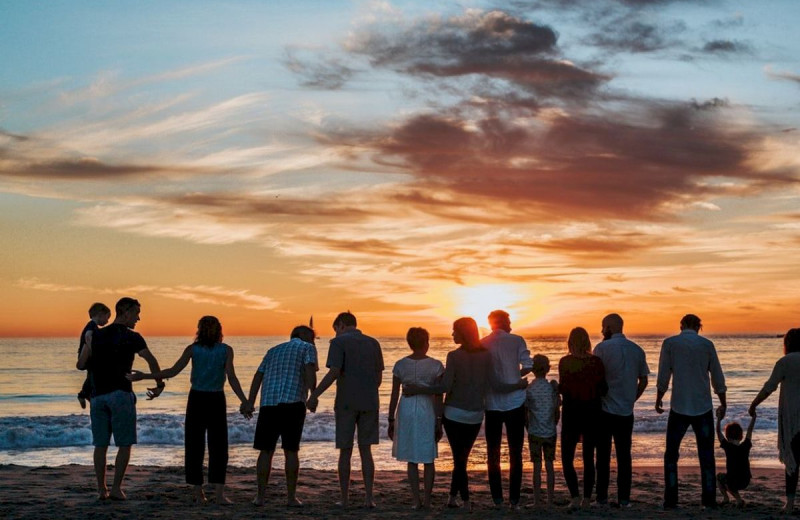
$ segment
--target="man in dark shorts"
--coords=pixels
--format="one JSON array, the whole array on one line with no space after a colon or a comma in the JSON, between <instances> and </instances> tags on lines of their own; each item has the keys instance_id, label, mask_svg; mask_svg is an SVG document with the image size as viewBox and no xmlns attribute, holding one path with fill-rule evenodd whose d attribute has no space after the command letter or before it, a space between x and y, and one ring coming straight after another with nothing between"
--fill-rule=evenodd
<instances>
[{"instance_id":1,"label":"man in dark shorts","mask_svg":"<svg viewBox=\"0 0 800 520\"><path fill-rule=\"evenodd\" d=\"M251 417L259 387L263 386L254 443L254 448L260 451L257 464L258 493L253 503L258 506L263 505L270 474L273 457L279 436L285 456L285 468L287 491L287 506L298 507L303 505L296 497L296 489L299 471L299 461L298 452L304 424L306 409L305 402L309 391L316 389L317 353L314 343L316 333L308 326L298 326L292 330L289 342L280 344L268 350L254 376L250 387L248 409L243 403L241 411L246 417Z\"/></svg>"},{"instance_id":2,"label":"man in dark shorts","mask_svg":"<svg viewBox=\"0 0 800 520\"><path fill-rule=\"evenodd\" d=\"M361 333L357 326L356 317L348 311L338 314L332 325L337 337L331 340L326 366L329 371L308 399L307 406L312 412L316 410L319 396L336 380L337 386L335 402L336 448L340 450L338 469L342 508L348 505L351 463L354 434L358 432L358 446L360 454L365 491L365 507L375 508L373 499L374 465L370 446L379 442L379 404L378 389L381 383L384 364L380 345L377 340Z\"/></svg>"},{"instance_id":3,"label":"man in dark shorts","mask_svg":"<svg viewBox=\"0 0 800 520\"><path fill-rule=\"evenodd\" d=\"M136 427L136 399L131 382L124 376L131 371L135 355L142 357L148 363L151 373L160 371L159 365L142 336L132 330L138 321L141 308L137 300L125 297L118 301L115 308L116 316L112 324L95 332L82 350L78 365L79 370L91 360L94 382L94 396L91 402L91 424L94 449L93 459L100 499L126 500L126 497L121 488L131 453L131 446L137 442ZM106 462L108 446L112 435L118 450L116 458L114 479L111 491L106 486ZM148 399L154 399L160 395L165 385L162 380L156 380L157 386L147 390Z\"/></svg>"}]
</instances>

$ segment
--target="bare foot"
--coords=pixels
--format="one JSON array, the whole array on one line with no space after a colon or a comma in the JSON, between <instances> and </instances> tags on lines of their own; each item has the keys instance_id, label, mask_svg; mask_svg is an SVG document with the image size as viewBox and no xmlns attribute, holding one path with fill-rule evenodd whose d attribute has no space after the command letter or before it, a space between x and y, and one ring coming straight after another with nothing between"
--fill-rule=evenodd
<instances>
[{"instance_id":1,"label":"bare foot","mask_svg":"<svg viewBox=\"0 0 800 520\"><path fill-rule=\"evenodd\" d=\"M456 508L460 508L461 506L455 496L450 496L446 505L447 508L451 508L452 509Z\"/></svg>"},{"instance_id":2,"label":"bare foot","mask_svg":"<svg viewBox=\"0 0 800 520\"><path fill-rule=\"evenodd\" d=\"M463 502L463 507L466 512L471 513L473 512L473 505L471 501L469 500Z\"/></svg>"},{"instance_id":3,"label":"bare foot","mask_svg":"<svg viewBox=\"0 0 800 520\"><path fill-rule=\"evenodd\" d=\"M348 502L346 501L338 501L334 504L336 508L346 509L348 506Z\"/></svg>"},{"instance_id":4,"label":"bare foot","mask_svg":"<svg viewBox=\"0 0 800 520\"><path fill-rule=\"evenodd\" d=\"M787 515L792 515L793 513L793 503L788 503L788 501L780 511L780 514Z\"/></svg>"},{"instance_id":5,"label":"bare foot","mask_svg":"<svg viewBox=\"0 0 800 520\"><path fill-rule=\"evenodd\" d=\"M253 505L258 506L263 506L265 501L264 496L260 496L258 495L252 500Z\"/></svg>"},{"instance_id":6,"label":"bare foot","mask_svg":"<svg viewBox=\"0 0 800 520\"><path fill-rule=\"evenodd\" d=\"M111 500L118 501L122 501L127 500L127 497L125 493L120 489L112 489L112 490L109 494L109 499Z\"/></svg>"},{"instance_id":7,"label":"bare foot","mask_svg":"<svg viewBox=\"0 0 800 520\"><path fill-rule=\"evenodd\" d=\"M215 496L215 503L223 506L232 505L233 503L230 499L223 495L219 495Z\"/></svg>"},{"instance_id":8,"label":"bare foot","mask_svg":"<svg viewBox=\"0 0 800 520\"><path fill-rule=\"evenodd\" d=\"M84 397L80 396L77 397L77 398L82 409L85 409L86 407L86 400Z\"/></svg>"},{"instance_id":9,"label":"bare foot","mask_svg":"<svg viewBox=\"0 0 800 520\"><path fill-rule=\"evenodd\" d=\"M109 497L109 492L107 488L104 488L98 491L98 500L107 500Z\"/></svg>"},{"instance_id":10,"label":"bare foot","mask_svg":"<svg viewBox=\"0 0 800 520\"><path fill-rule=\"evenodd\" d=\"M583 509L588 509L591 507L591 503L590 498L586 497L584 497L580 504L580 507Z\"/></svg>"},{"instance_id":11,"label":"bare foot","mask_svg":"<svg viewBox=\"0 0 800 520\"><path fill-rule=\"evenodd\" d=\"M193 492L193 502L195 503L204 504L208 503L205 495L202 489L202 487L197 487L200 489L195 489Z\"/></svg>"},{"instance_id":12,"label":"bare foot","mask_svg":"<svg viewBox=\"0 0 800 520\"><path fill-rule=\"evenodd\" d=\"M372 500L365 500L363 507L367 509L372 509L376 508L376 505L374 501Z\"/></svg>"},{"instance_id":13,"label":"bare foot","mask_svg":"<svg viewBox=\"0 0 800 520\"><path fill-rule=\"evenodd\" d=\"M568 505L568 509L571 510L576 510L580 508L581 506L581 501L579 497L573 497L575 498L571 498L570 504Z\"/></svg>"},{"instance_id":14,"label":"bare foot","mask_svg":"<svg viewBox=\"0 0 800 520\"><path fill-rule=\"evenodd\" d=\"M301 508L304 506L302 502L296 498L294 498L287 501L287 507L294 508Z\"/></svg>"}]
</instances>

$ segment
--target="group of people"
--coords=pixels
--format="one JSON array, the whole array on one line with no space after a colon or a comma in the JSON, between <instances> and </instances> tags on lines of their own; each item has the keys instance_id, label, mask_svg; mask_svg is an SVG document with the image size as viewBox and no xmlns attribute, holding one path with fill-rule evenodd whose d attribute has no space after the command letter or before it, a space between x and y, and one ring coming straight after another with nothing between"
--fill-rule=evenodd
<instances>
[{"instance_id":1,"label":"group of people","mask_svg":"<svg viewBox=\"0 0 800 520\"><path fill-rule=\"evenodd\" d=\"M561 422L561 460L572 508L589 507L596 482L595 502L625 507L630 505L634 403L644 394L650 372L643 349L623 335L623 319L616 313L602 318L602 341L592 348L587 330L576 326L567 339L568 354L558 361L558 381L547 380L551 361L541 353L532 357L523 338L512 333L509 314L499 309L488 316L491 333L481 339L476 321L465 317L454 321L452 337L457 348L448 353L445 364L427 355L430 337L424 328L410 328L406 338L412 353L394 364L387 433L393 442L392 456L406 463L414 508L430 508L439 442L445 433L454 459L447 507L472 510L466 462L483 424L486 439L489 486L495 507L504 507L500 462L502 432L505 425L509 457L508 507L519 509L526 429L533 468L533 504L553 504L557 423ZM142 306L131 297L117 301L115 320L105 328L111 313L102 303L90 307L90 321L81 335L78 369L87 369L87 380L78 397L82 406L90 399L95 471L100 499L125 500L122 484L132 447L136 442L136 398L130 382L153 378L157 384L146 392L148 399L158 398L165 386L164 379L176 376L192 361L191 385L185 421L185 472L195 500L203 503L203 457L208 433L209 477L218 503L228 503L224 488L228 456L226 401L223 389L226 378L240 401L240 412L250 419L256 411L256 396L262 390L253 447L258 450L256 506L264 503L278 438L284 452L288 507L302 506L296 495L299 467L299 449L306 412L316 412L320 396L335 382L335 445L339 451L338 472L342 507L348 506L352 452L357 439L365 492L364 507L374 508L373 489L375 468L370 446L379 443L380 421L378 393L385 365L379 341L359 331L355 315L345 311L336 317L326 363L328 371L317 385L318 359L313 328L296 326L289 341L268 349L252 380L248 396L244 394L234 369L234 350L223 342L222 325L213 315L200 318L196 338L171 368L162 370L140 334L134 331ZM678 507L678 449L690 425L695 433L700 464L703 507L715 508L717 486L727 503L729 494L742 506L741 492L750 481L749 454L757 406L780 386L778 452L786 467L786 512L792 512L800 462L800 400L788 397L800 394L800 329L792 329L784 336L784 354L750 407L751 420L746 434L737 422L721 427L727 409L725 378L713 342L698 334L703 326L699 317L688 313L680 322L681 333L663 341L659 362L655 411L663 413L663 399L672 381L664 463L664 508ZM112 434L118 449L112 488L108 491L105 472L107 450ZM608 494L612 443L617 459L617 501L610 504ZM726 472L715 473L714 432L726 454ZM584 490L581 496L574 460L578 443L582 444ZM147 361L150 373L131 371L135 354ZM711 388L719 399L715 424ZM546 502L542 496L542 465L546 474ZM418 464L423 464L423 485L420 493Z\"/></svg>"}]
</instances>

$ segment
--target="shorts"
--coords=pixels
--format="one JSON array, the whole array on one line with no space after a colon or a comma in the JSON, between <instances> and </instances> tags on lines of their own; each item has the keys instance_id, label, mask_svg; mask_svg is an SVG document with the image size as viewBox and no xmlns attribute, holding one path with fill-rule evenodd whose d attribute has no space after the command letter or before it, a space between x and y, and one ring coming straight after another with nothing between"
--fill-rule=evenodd
<instances>
[{"instance_id":1,"label":"shorts","mask_svg":"<svg viewBox=\"0 0 800 520\"><path fill-rule=\"evenodd\" d=\"M551 462L555 460L556 436L546 438L533 435L528 435L531 462L541 462L543 456L545 461L549 461Z\"/></svg>"},{"instance_id":2,"label":"shorts","mask_svg":"<svg viewBox=\"0 0 800 520\"><path fill-rule=\"evenodd\" d=\"M732 478L726 473L719 473L717 476L718 482L723 486L730 491L738 491L746 489L750 481L750 477L742 478Z\"/></svg>"},{"instance_id":3,"label":"shorts","mask_svg":"<svg viewBox=\"0 0 800 520\"><path fill-rule=\"evenodd\" d=\"M260 408L257 423L253 447L258 450L273 452L276 448L278 438L281 437L281 448L286 451L298 452L303 430L306 413L305 403L301 402L281 403L275 406L264 406Z\"/></svg>"},{"instance_id":4,"label":"shorts","mask_svg":"<svg viewBox=\"0 0 800 520\"><path fill-rule=\"evenodd\" d=\"M137 443L136 420L136 397L134 393L121 390L116 390L110 393L98 395L91 399L90 414L93 445L97 447L108 447L113 433L114 443L117 447L126 447Z\"/></svg>"},{"instance_id":5,"label":"shorts","mask_svg":"<svg viewBox=\"0 0 800 520\"><path fill-rule=\"evenodd\" d=\"M352 448L355 433L357 428L359 446L379 444L379 415L378 410L361 411L353 410L335 410L335 445L337 449L345 449Z\"/></svg>"}]
</instances>

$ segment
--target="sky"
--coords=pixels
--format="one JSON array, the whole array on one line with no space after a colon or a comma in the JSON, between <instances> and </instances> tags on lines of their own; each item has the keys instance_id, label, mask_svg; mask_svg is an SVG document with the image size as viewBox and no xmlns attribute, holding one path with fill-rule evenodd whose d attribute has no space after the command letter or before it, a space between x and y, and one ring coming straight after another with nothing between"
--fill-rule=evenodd
<instances>
[{"instance_id":1,"label":"sky","mask_svg":"<svg viewBox=\"0 0 800 520\"><path fill-rule=\"evenodd\" d=\"M577 325L597 335L604 314L621 313L628 334L673 333L686 312L701 316L705 333L780 333L799 325L800 189L800 1L572 0L427 2L345 1L189 1L164 2L0 1L0 336L78 336L94 300L112 306L123 295L141 301L143 334L192 336L201 315L217 315L228 335L283 335L313 315L320 334L327 335L337 312L352 310L365 333L402 336L409 326L425 326L435 335L448 335L454 319L471 315L484 327L489 310L506 308L518 333L565 335Z\"/></svg>"}]
</instances>

